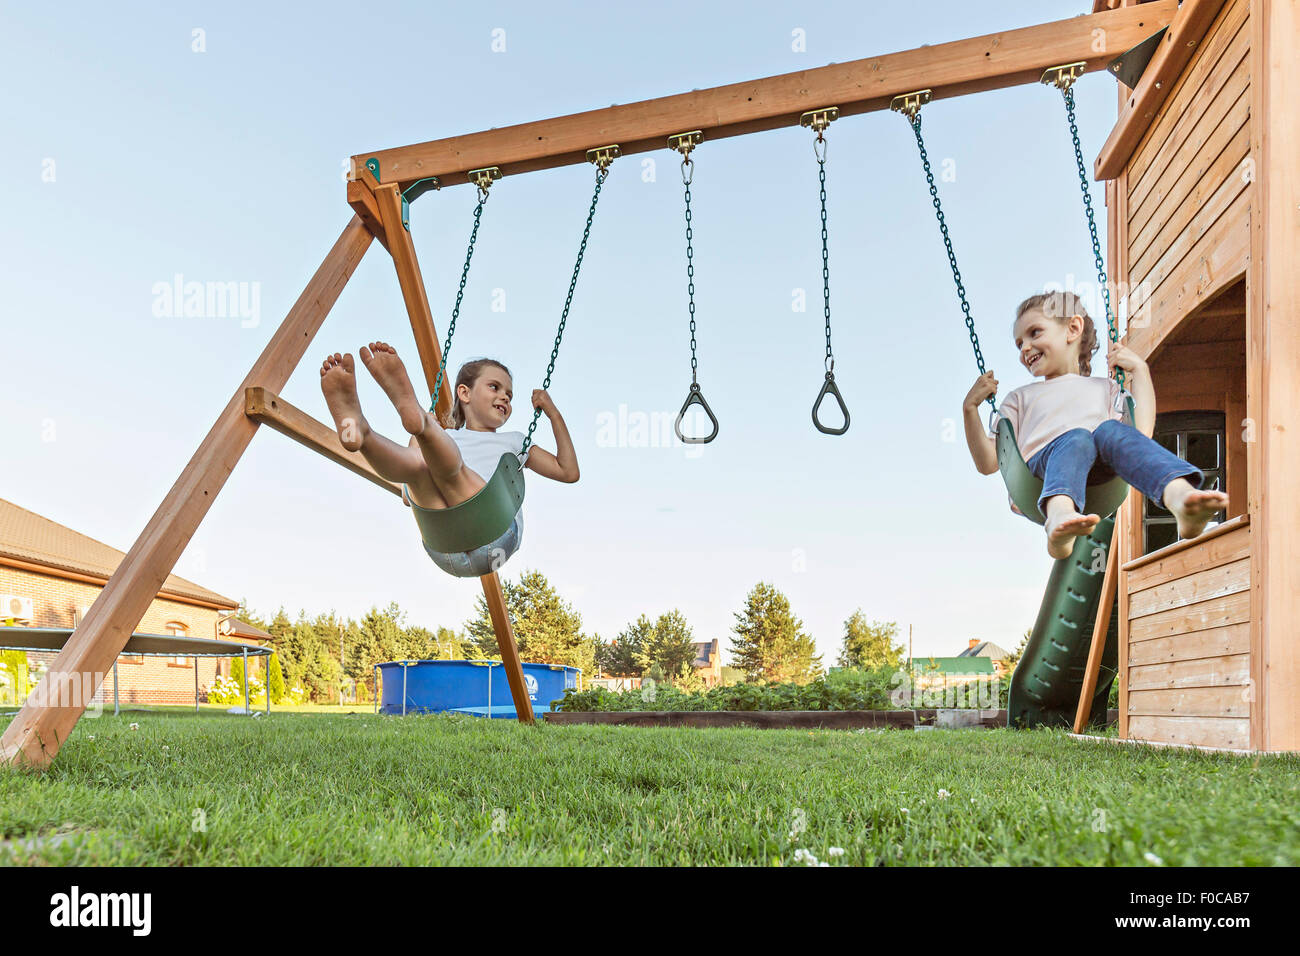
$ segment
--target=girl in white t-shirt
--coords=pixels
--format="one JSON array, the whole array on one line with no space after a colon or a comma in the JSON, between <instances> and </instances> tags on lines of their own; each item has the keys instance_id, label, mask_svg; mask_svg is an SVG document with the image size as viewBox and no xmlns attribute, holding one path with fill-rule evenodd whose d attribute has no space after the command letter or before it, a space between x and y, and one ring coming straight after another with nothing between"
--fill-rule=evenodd
<instances>
[{"instance_id":1,"label":"girl in white t-shirt","mask_svg":"<svg viewBox=\"0 0 1300 956\"><path fill-rule=\"evenodd\" d=\"M396 407L404 430L412 437L404 447L373 431L362 413L356 387L354 358L349 354L327 356L321 367L321 386L344 448L360 452L381 477L404 485L404 499L414 508L434 510L455 506L474 496L491 476L503 451L520 452L524 436L520 432L497 432L512 413L513 382L506 366L492 359L481 359L463 364L456 378L449 427L444 427L418 398L403 364L390 344L375 341L360 349L361 360ZM557 445L555 455L533 444L528 451L524 466L548 478L570 484L580 479L575 450L565 422L546 390L534 389L531 398L532 408L540 408L550 421ZM479 576L495 570L519 547L523 523L518 516L509 530L497 540L467 553L448 555L425 549L440 568L458 576Z\"/></svg>"},{"instance_id":2,"label":"girl in white t-shirt","mask_svg":"<svg viewBox=\"0 0 1300 956\"><path fill-rule=\"evenodd\" d=\"M1136 427L1121 422L1121 390L1111 378L1091 378L1091 357L1098 347L1097 330L1076 295L1064 291L1032 296L1018 307L1013 333L1023 366L1040 381L1015 389L1001 403L997 414L1010 420L1029 470L1045 483L1037 505L1044 516L1049 555L1058 559L1070 556L1076 536L1086 534L1101 520L1097 514L1082 514L1086 485L1104 482L1116 474L1175 515L1181 538L1195 538L1218 511L1229 506L1224 492L1199 490L1204 474L1151 439L1155 421L1155 394L1147 364L1128 348L1112 343L1107 356L1109 367L1125 369L1135 406ZM997 474L996 432L987 434L980 419L979 404L996 394L998 383L992 370L976 379L963 404L965 431L971 453L980 474Z\"/></svg>"}]
</instances>

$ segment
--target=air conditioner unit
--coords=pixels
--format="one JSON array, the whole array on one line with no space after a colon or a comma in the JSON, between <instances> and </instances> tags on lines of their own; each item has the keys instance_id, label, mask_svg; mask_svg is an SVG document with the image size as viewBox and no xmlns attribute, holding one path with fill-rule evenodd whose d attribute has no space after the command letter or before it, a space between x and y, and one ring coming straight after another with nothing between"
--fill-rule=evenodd
<instances>
[{"instance_id":1,"label":"air conditioner unit","mask_svg":"<svg viewBox=\"0 0 1300 956\"><path fill-rule=\"evenodd\" d=\"M33 619L33 598L17 595L7 594L0 596L0 620L13 619L20 623L31 623Z\"/></svg>"}]
</instances>

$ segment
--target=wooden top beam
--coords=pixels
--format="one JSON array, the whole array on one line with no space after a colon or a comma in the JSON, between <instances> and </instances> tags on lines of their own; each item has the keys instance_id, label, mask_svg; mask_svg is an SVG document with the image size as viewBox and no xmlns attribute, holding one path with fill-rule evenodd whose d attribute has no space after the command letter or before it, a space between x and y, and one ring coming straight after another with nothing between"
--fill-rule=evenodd
<instances>
[{"instance_id":1,"label":"wooden top beam","mask_svg":"<svg viewBox=\"0 0 1300 956\"><path fill-rule=\"evenodd\" d=\"M1225 0L1186 0L1175 16L1136 87L1123 106L1120 117L1095 161L1094 178L1100 181L1118 178L1155 117L1168 98L1180 74L1192 57L1209 28L1224 5Z\"/></svg>"},{"instance_id":2,"label":"wooden top beam","mask_svg":"<svg viewBox=\"0 0 1300 956\"><path fill-rule=\"evenodd\" d=\"M665 148L668 135L698 128L707 140L796 125L802 112L825 106L838 106L841 116L887 109L893 96L929 87L936 99L1037 82L1047 67L1085 60L1088 72L1104 70L1109 61L1173 21L1178 0L1156 1L999 33L792 73L407 146L356 154L352 169L361 169L368 158L378 158L380 183L398 183L402 189L417 179L436 175L443 186L465 183L468 170L496 165L507 175L585 162L586 149L617 143L623 155Z\"/></svg>"}]
</instances>

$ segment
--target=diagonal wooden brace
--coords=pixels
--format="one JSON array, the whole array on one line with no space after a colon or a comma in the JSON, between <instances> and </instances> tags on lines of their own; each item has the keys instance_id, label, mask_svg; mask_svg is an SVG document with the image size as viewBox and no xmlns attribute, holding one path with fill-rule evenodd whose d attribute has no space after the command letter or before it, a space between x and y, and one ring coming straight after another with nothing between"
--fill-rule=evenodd
<instances>
[{"instance_id":1,"label":"diagonal wooden brace","mask_svg":"<svg viewBox=\"0 0 1300 956\"><path fill-rule=\"evenodd\" d=\"M52 761L149 606L258 429L258 423L245 415L245 389L259 384L277 391L283 387L372 241L372 235L358 216L354 215L165 498L21 711L15 716L0 739L0 763L46 767Z\"/></svg>"}]
</instances>

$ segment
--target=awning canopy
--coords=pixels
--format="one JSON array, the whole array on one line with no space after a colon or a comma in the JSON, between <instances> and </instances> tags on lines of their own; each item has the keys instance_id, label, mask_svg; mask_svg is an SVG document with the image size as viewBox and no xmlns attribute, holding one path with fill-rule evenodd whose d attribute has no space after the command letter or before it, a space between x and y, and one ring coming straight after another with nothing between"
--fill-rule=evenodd
<instances>
[{"instance_id":1,"label":"awning canopy","mask_svg":"<svg viewBox=\"0 0 1300 956\"><path fill-rule=\"evenodd\" d=\"M229 641L169 635L160 635L136 633L131 636L121 653L154 656L218 657L263 656L273 654L273 649L256 645ZM69 629L50 628L0 627L0 648L29 651L60 651L73 632Z\"/></svg>"}]
</instances>

